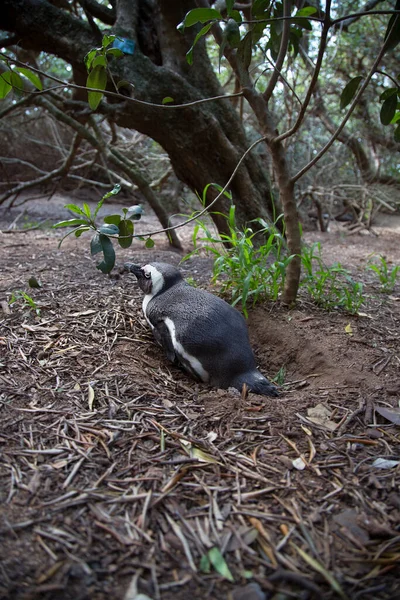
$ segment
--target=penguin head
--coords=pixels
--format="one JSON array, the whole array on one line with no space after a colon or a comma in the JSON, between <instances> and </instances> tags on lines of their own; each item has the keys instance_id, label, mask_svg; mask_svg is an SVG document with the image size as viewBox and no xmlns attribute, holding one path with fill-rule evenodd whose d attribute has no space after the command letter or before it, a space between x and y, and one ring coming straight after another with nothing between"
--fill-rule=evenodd
<instances>
[{"instance_id":1,"label":"penguin head","mask_svg":"<svg viewBox=\"0 0 400 600\"><path fill-rule=\"evenodd\" d=\"M124 266L137 277L139 286L146 295L150 294L154 296L182 280L182 275L176 267L167 263L156 262L147 264L142 267L131 263Z\"/></svg>"}]
</instances>

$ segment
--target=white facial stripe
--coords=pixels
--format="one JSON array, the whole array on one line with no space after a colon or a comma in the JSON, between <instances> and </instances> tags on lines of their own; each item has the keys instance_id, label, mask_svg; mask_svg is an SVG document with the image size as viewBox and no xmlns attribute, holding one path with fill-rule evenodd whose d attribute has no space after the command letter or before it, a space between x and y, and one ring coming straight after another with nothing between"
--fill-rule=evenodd
<instances>
[{"instance_id":1,"label":"white facial stripe","mask_svg":"<svg viewBox=\"0 0 400 600\"><path fill-rule=\"evenodd\" d=\"M174 322L170 318L166 317L164 321L169 331L171 338L173 346L178 355L182 356L190 365L192 369L200 378L206 384L209 380L209 374L205 370L199 360L191 355L187 352L185 350L176 337L176 331Z\"/></svg>"},{"instance_id":2,"label":"white facial stripe","mask_svg":"<svg viewBox=\"0 0 400 600\"><path fill-rule=\"evenodd\" d=\"M154 266L150 265L144 265L143 270L146 274L150 273L151 277L152 285L151 298L155 295L160 292L164 285L164 280L163 276Z\"/></svg>"},{"instance_id":3,"label":"white facial stripe","mask_svg":"<svg viewBox=\"0 0 400 600\"><path fill-rule=\"evenodd\" d=\"M164 283L164 279L161 273L153 266L148 264L143 267L144 274L151 274L152 288L150 293L145 295L142 305L142 309L145 317L147 321L153 330L153 326L147 317L147 306L149 302L163 287Z\"/></svg>"}]
</instances>

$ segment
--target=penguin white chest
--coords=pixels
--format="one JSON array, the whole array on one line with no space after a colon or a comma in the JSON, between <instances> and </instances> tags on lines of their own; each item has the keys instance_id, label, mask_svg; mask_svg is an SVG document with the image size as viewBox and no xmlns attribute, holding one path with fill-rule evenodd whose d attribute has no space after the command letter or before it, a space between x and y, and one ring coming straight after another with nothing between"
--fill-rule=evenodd
<instances>
[{"instance_id":1,"label":"penguin white chest","mask_svg":"<svg viewBox=\"0 0 400 600\"><path fill-rule=\"evenodd\" d=\"M143 301L142 306L143 313L147 322L150 326L153 330L154 328L154 327L150 321L147 316L147 307L150 300L152 299L153 295L154 294L148 294L144 297Z\"/></svg>"},{"instance_id":2,"label":"penguin white chest","mask_svg":"<svg viewBox=\"0 0 400 600\"><path fill-rule=\"evenodd\" d=\"M182 360L190 365L190 369L205 383L209 382L209 374L203 367L200 361L195 357L188 353L182 345L177 338L176 328L174 323L172 319L165 317L164 322L168 329L174 349L178 357Z\"/></svg>"}]
</instances>

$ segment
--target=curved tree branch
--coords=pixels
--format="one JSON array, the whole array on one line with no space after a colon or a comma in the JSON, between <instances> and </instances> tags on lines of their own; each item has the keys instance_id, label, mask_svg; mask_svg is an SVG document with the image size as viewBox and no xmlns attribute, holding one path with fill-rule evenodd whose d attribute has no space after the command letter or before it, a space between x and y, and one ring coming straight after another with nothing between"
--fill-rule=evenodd
<instances>
[{"instance_id":1,"label":"curved tree branch","mask_svg":"<svg viewBox=\"0 0 400 600\"><path fill-rule=\"evenodd\" d=\"M115 8L110 8L97 2L94 0L79 0L79 4L93 17L98 19L104 23L108 25L113 26L115 22L116 14Z\"/></svg>"}]
</instances>

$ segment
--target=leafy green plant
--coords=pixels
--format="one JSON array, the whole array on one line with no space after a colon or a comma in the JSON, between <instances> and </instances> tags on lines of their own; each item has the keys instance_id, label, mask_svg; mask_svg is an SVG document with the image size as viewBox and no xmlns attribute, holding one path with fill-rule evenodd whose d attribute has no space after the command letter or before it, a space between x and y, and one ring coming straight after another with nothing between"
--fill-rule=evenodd
<instances>
[{"instance_id":1,"label":"leafy green plant","mask_svg":"<svg viewBox=\"0 0 400 600\"><path fill-rule=\"evenodd\" d=\"M379 262L373 263L371 258L367 266L367 270L372 270L377 276L379 280L381 287L381 291L385 293L391 293L393 290L398 276L400 271L400 266L396 265L390 268L384 256L381 255L377 257Z\"/></svg>"},{"instance_id":2,"label":"leafy green plant","mask_svg":"<svg viewBox=\"0 0 400 600\"><path fill-rule=\"evenodd\" d=\"M249 227L239 229L236 224L235 211L235 206L232 204L228 216L221 213L215 213L225 218L228 226L228 233L222 233L217 238L203 221L198 220L194 229L192 238L195 249L182 260L186 260L193 255L203 251L215 257L213 269L213 282L218 282L222 294L230 295L233 307L240 302L245 316L248 316L247 307L250 300L253 306L259 301L267 297L276 301L283 289L285 279L286 269L292 257L285 254L286 249L283 235L278 231L276 224L268 223L260 218L254 220L258 227L256 231Z\"/></svg>"},{"instance_id":3,"label":"leafy green plant","mask_svg":"<svg viewBox=\"0 0 400 600\"><path fill-rule=\"evenodd\" d=\"M41 312L33 298L26 293L22 290L16 290L12 295L9 304L11 305L19 301L22 301L23 306L35 312L39 317Z\"/></svg>"},{"instance_id":4,"label":"leafy green plant","mask_svg":"<svg viewBox=\"0 0 400 600\"><path fill-rule=\"evenodd\" d=\"M85 57L85 64L88 74L86 85L88 89L88 99L89 105L92 110L96 110L104 95L101 91L89 91L90 89L105 90L107 85L108 73L112 79L109 67L109 63L110 59L120 58L125 54L120 48L112 47L116 40L121 40L114 35L104 35L102 39L102 46L89 51ZM113 80L114 86L117 90L122 86L126 86L127 82L123 81L116 84Z\"/></svg>"},{"instance_id":5,"label":"leafy green plant","mask_svg":"<svg viewBox=\"0 0 400 600\"><path fill-rule=\"evenodd\" d=\"M229 581L234 582L234 578L219 548L214 546L205 554L201 557L200 566L200 570L204 573L211 573L211 565L221 576Z\"/></svg>"},{"instance_id":6,"label":"leafy green plant","mask_svg":"<svg viewBox=\"0 0 400 600\"><path fill-rule=\"evenodd\" d=\"M273 382L280 386L284 385L286 378L286 370L285 366L281 366L276 375L272 379Z\"/></svg>"},{"instance_id":7,"label":"leafy green plant","mask_svg":"<svg viewBox=\"0 0 400 600\"><path fill-rule=\"evenodd\" d=\"M305 275L301 282L301 286L305 288L314 302L318 305L324 308L329 309L340 307L353 314L356 314L364 301L363 286L362 282L355 282L352 278L348 270L345 269L338 263L328 268L322 259L320 242L312 244L309 248L304 246L302 250L301 260Z\"/></svg>"},{"instance_id":8,"label":"leafy green plant","mask_svg":"<svg viewBox=\"0 0 400 600\"><path fill-rule=\"evenodd\" d=\"M0 73L0 99L4 99L13 89L18 94L24 91L24 78L29 80L32 85L40 92L43 88L42 83L37 74L28 68L11 65L5 56L0 57L0 61L5 64L6 70Z\"/></svg>"},{"instance_id":9,"label":"leafy green plant","mask_svg":"<svg viewBox=\"0 0 400 600\"><path fill-rule=\"evenodd\" d=\"M223 25L222 39L220 44L219 57L220 62L226 45L237 49L238 59L248 66L250 63L252 47L258 42L263 35L266 23L269 23L270 36L265 46L264 52L269 50L274 60L276 60L279 50L282 27L279 21L283 14L282 9L282 3L254 2L251 11L254 22L247 32L241 32L240 26L242 22L242 17L239 11L235 9L233 0L229 0L225 2L226 17L222 15L220 11L213 8L196 8L189 11L182 22L177 27L179 31L183 32L185 28L200 24L204 25L197 34L191 47L186 54L188 64L193 64L193 49L202 36L206 36L213 24L218 22ZM302 36L302 29L311 30L312 26L307 17L317 12L316 7L305 7L296 11L291 17L291 24L289 32L288 49L297 55L299 47L299 43Z\"/></svg>"},{"instance_id":10,"label":"leafy green plant","mask_svg":"<svg viewBox=\"0 0 400 600\"><path fill-rule=\"evenodd\" d=\"M68 204L64 206L78 216L75 218L59 222L52 226L55 228L74 227L74 229L69 232L63 237L59 243L59 248L65 238L72 234L79 238L84 232L92 230L94 234L91 240L90 248L92 256L103 252L103 259L96 267L106 274L110 272L115 264L115 251L111 240L115 237L122 248L129 248L132 243L134 235L134 226L133 221L139 220L143 212L142 205L136 205L122 209L123 215L115 214L104 217L104 224L98 227L95 222L99 211L105 200L111 196L118 194L121 186L117 185L110 192L106 193L98 203L93 213L87 203L83 203L82 208L74 204ZM145 244L147 248L153 247L154 243L152 239L148 238Z\"/></svg>"}]
</instances>

